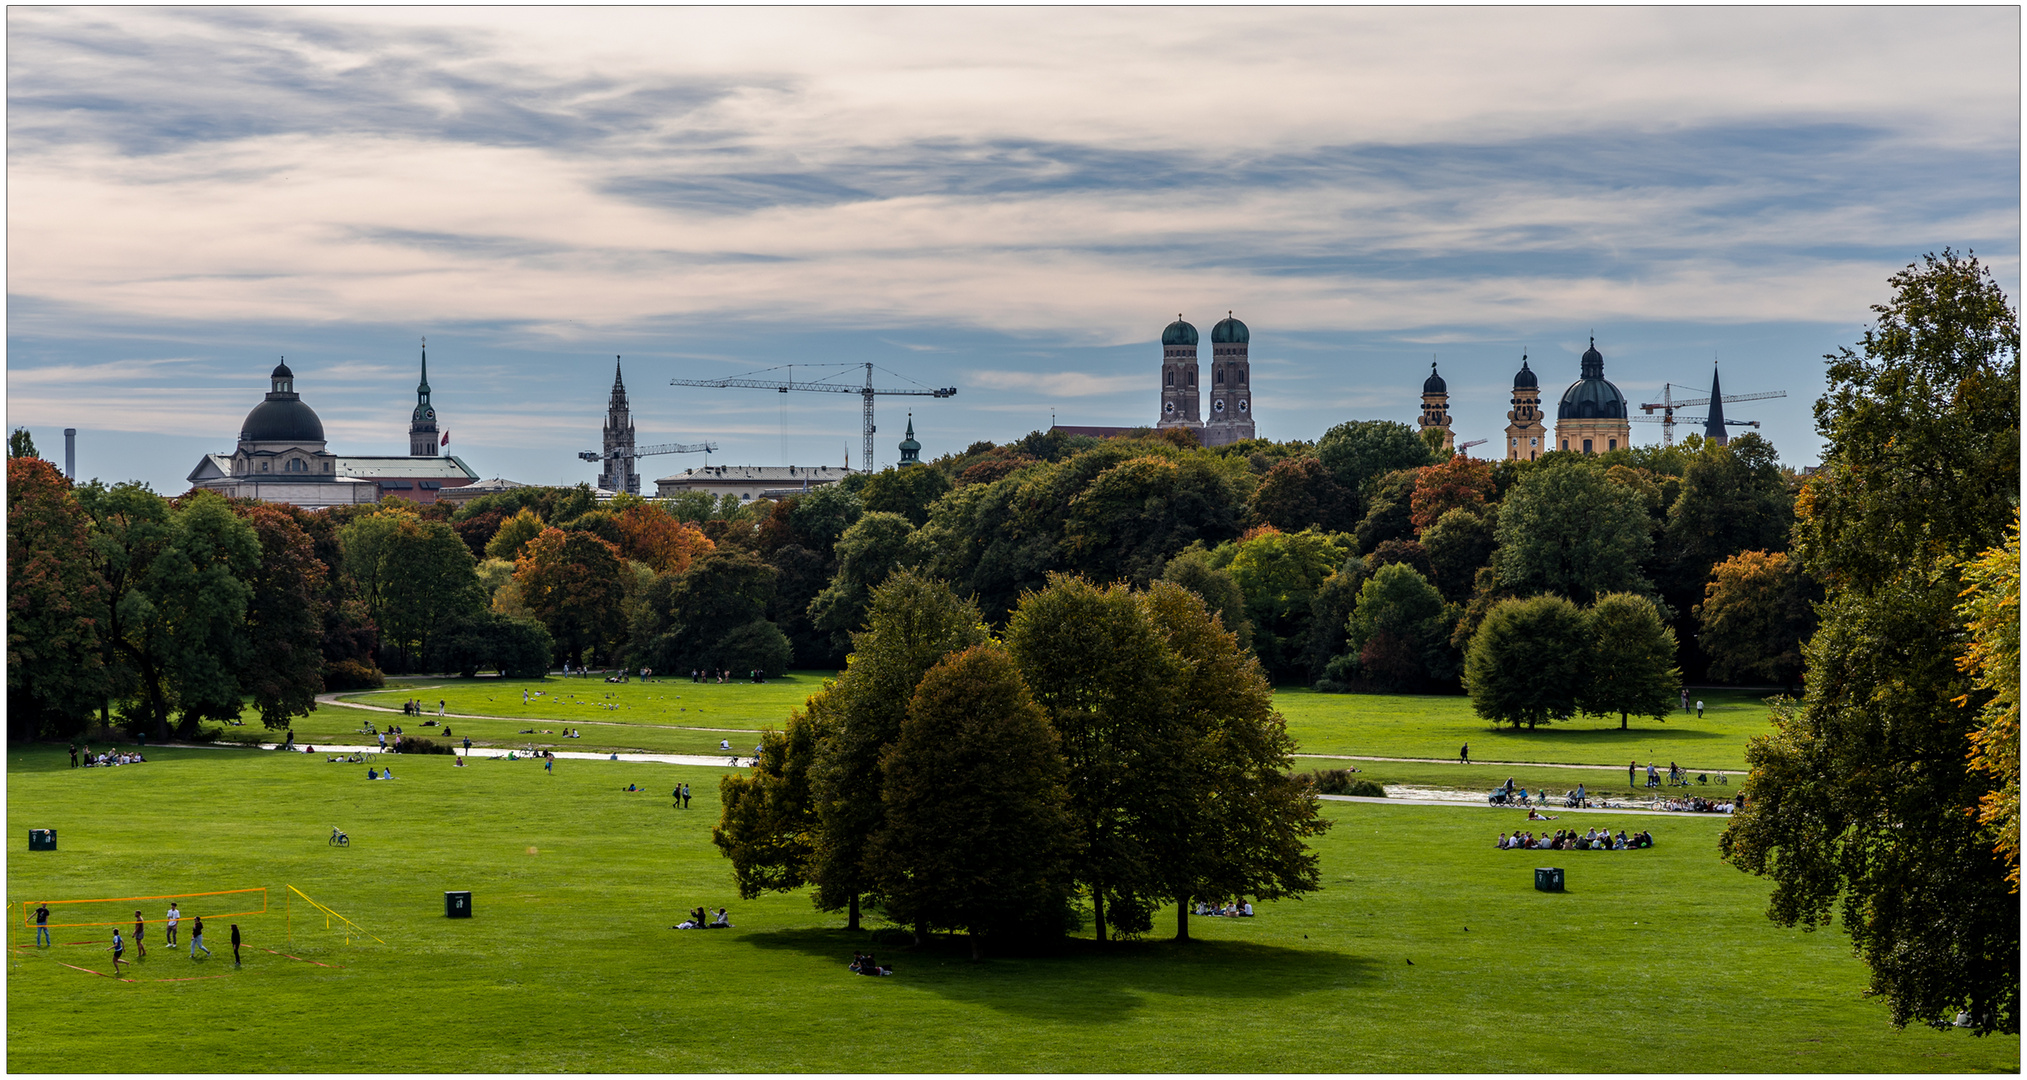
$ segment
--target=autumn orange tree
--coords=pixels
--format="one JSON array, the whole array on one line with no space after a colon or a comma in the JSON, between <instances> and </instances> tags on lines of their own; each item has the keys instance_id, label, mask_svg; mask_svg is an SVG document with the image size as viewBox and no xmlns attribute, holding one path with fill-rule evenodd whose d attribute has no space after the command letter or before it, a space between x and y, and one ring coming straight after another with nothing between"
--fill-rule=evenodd
<instances>
[{"instance_id":1,"label":"autumn orange tree","mask_svg":"<svg viewBox=\"0 0 2027 1080\"><path fill-rule=\"evenodd\" d=\"M550 527L528 542L516 564L515 578L527 610L546 626L563 657L581 663L587 651L601 658L609 655L624 633L622 561L617 547L589 531L568 531Z\"/></svg>"}]
</instances>

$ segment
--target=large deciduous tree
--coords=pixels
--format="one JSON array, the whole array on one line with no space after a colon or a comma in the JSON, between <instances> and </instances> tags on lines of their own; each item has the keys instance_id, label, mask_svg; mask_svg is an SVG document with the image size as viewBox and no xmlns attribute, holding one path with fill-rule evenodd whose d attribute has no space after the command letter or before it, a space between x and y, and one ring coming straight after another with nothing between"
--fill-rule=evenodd
<instances>
[{"instance_id":1,"label":"large deciduous tree","mask_svg":"<svg viewBox=\"0 0 2027 1080\"><path fill-rule=\"evenodd\" d=\"M323 691L323 645L326 603L322 587L329 571L317 557L313 541L287 509L257 504L240 507L239 514L255 530L260 556L247 608L248 629L253 643L243 675L243 689L252 698L266 728L285 729L294 716L306 715L316 708L316 695Z\"/></svg>"},{"instance_id":2,"label":"large deciduous tree","mask_svg":"<svg viewBox=\"0 0 2027 1080\"><path fill-rule=\"evenodd\" d=\"M1527 472L1502 502L1497 527L1498 548L1493 562L1499 587L1513 594L1554 593L1584 604L1607 592L1649 592L1651 587L1639 567L1651 546L1648 515L1639 493L1609 481L1599 466L1582 460L1563 460Z\"/></svg>"},{"instance_id":3,"label":"large deciduous tree","mask_svg":"<svg viewBox=\"0 0 2027 1080\"><path fill-rule=\"evenodd\" d=\"M1254 530L1235 546L1218 552L1229 553L1228 571L1246 599L1247 616L1253 627L1253 647L1267 669L1275 675L1292 675L1302 672L1302 650L1311 628L1313 601L1324 583L1350 555L1339 534L1330 535L1307 530L1289 535L1266 527Z\"/></svg>"},{"instance_id":4,"label":"large deciduous tree","mask_svg":"<svg viewBox=\"0 0 2027 1080\"><path fill-rule=\"evenodd\" d=\"M1575 715L1589 645L1588 630L1581 610L1561 596L1545 595L1503 601L1493 606L1469 642L1463 679L1476 713L1489 720L1531 728Z\"/></svg>"},{"instance_id":5,"label":"large deciduous tree","mask_svg":"<svg viewBox=\"0 0 2027 1080\"><path fill-rule=\"evenodd\" d=\"M832 733L837 721L835 710L841 696L830 683L791 713L782 730L766 729L761 734L761 751L749 773L731 773L720 779L721 820L713 829L713 842L731 863L741 898L752 899L767 891L786 891L808 884L808 871L815 849L818 824L811 776L822 741Z\"/></svg>"},{"instance_id":6,"label":"large deciduous tree","mask_svg":"<svg viewBox=\"0 0 2027 1080\"><path fill-rule=\"evenodd\" d=\"M871 477L858 495L866 513L885 512L898 514L907 519L912 526L918 528L927 522L930 505L954 487L953 482L937 467L922 466L885 470Z\"/></svg>"},{"instance_id":7,"label":"large deciduous tree","mask_svg":"<svg viewBox=\"0 0 2027 1080\"><path fill-rule=\"evenodd\" d=\"M195 733L201 720L235 720L242 710L242 680L254 643L247 617L261 550L255 529L234 515L223 496L200 491L181 499L170 512L166 540L149 567L143 591L146 611L140 620L158 684L148 697L160 711L151 716L159 725L171 704L178 714L176 731L184 736Z\"/></svg>"},{"instance_id":8,"label":"large deciduous tree","mask_svg":"<svg viewBox=\"0 0 2027 1080\"><path fill-rule=\"evenodd\" d=\"M1078 844L1066 803L1065 768L1056 733L1032 698L1006 650L988 642L950 655L924 673L895 739L881 755L883 826L870 840L866 856L890 916L912 926L966 931L974 959L982 957L986 938L1058 936L1072 925L1070 863Z\"/></svg>"},{"instance_id":9,"label":"large deciduous tree","mask_svg":"<svg viewBox=\"0 0 2027 1080\"><path fill-rule=\"evenodd\" d=\"M1317 457L1356 499L1351 516L1362 519L1366 513L1366 487L1375 479L1396 470L1420 468L1434 461L1432 451L1407 425L1394 421L1349 421L1330 428L1317 443Z\"/></svg>"},{"instance_id":10,"label":"large deciduous tree","mask_svg":"<svg viewBox=\"0 0 2027 1080\"><path fill-rule=\"evenodd\" d=\"M836 542L837 571L830 583L809 602L809 617L814 628L831 636L835 648L841 652L848 648L851 634L862 627L873 589L893 572L912 563L908 542L915 529L904 516L895 512L869 511L846 529Z\"/></svg>"},{"instance_id":11,"label":"large deciduous tree","mask_svg":"<svg viewBox=\"0 0 2027 1080\"><path fill-rule=\"evenodd\" d=\"M1595 715L1619 714L1623 731L1631 714L1662 720L1675 706L1681 687L1680 672L1675 668L1676 640L1653 600L1636 594L1614 593L1600 597L1584 614L1590 640L1576 704L1585 712Z\"/></svg>"},{"instance_id":12,"label":"large deciduous tree","mask_svg":"<svg viewBox=\"0 0 2027 1080\"><path fill-rule=\"evenodd\" d=\"M1998 781L1970 761L1983 707L1995 697L1958 666L1972 638L1959 604L1968 562L2007 541L2019 490L2019 334L2017 314L1977 260L1947 251L1894 275L1894 294L1860 342L1829 357L1829 389L1815 408L1827 446L1823 469L1806 484L1797 507L1797 557L1827 589L1821 625L1806 647L1805 694L1798 708L1777 710L1774 732L1751 740L1743 806L1720 839L1724 857L1742 869L1774 878L1769 915L1781 925L1826 925L1841 902L1842 921L1894 1023L1949 1027L1960 1015L1976 1032L2019 1032L2019 902L2009 879L2017 863L1994 852L1994 834L1976 812Z\"/></svg>"},{"instance_id":13,"label":"large deciduous tree","mask_svg":"<svg viewBox=\"0 0 2027 1080\"><path fill-rule=\"evenodd\" d=\"M17 737L68 736L82 730L111 690L103 652L109 614L107 588L91 556L91 521L56 466L31 454L11 454L7 463L7 536L8 594L7 651L9 732Z\"/></svg>"},{"instance_id":14,"label":"large deciduous tree","mask_svg":"<svg viewBox=\"0 0 2027 1080\"><path fill-rule=\"evenodd\" d=\"M1340 483L1334 473L1317 458L1305 456L1281 461L1273 465L1261 480L1252 500L1252 509L1259 522L1288 533L1314 528L1325 531L1349 530L1357 524L1355 494Z\"/></svg>"},{"instance_id":15,"label":"large deciduous tree","mask_svg":"<svg viewBox=\"0 0 2027 1080\"><path fill-rule=\"evenodd\" d=\"M1431 528L1446 512L1456 509L1479 510L1495 490L1491 463L1457 454L1420 470L1410 498L1410 517L1417 535Z\"/></svg>"},{"instance_id":16,"label":"large deciduous tree","mask_svg":"<svg viewBox=\"0 0 2027 1080\"><path fill-rule=\"evenodd\" d=\"M1448 643L1450 623L1443 598L1421 573L1404 564L1388 564L1378 568L1361 586L1355 607L1346 624L1347 655L1356 661L1355 670L1366 682L1381 688L1398 691L1420 691L1455 678L1457 666ZM1352 665L1346 664L1334 670L1344 675Z\"/></svg>"},{"instance_id":17,"label":"large deciduous tree","mask_svg":"<svg viewBox=\"0 0 2027 1080\"><path fill-rule=\"evenodd\" d=\"M1997 787L1980 798L1978 820L1996 830L1994 853L2009 865L2009 878L2016 894L2020 883L2020 673L2020 588L2021 556L2018 508L2008 543L1988 550L1965 569L1966 598L1959 610L1967 620L1972 639L1958 665L1973 678L1976 689L1991 694L1981 713L1978 728L1971 734L1973 763L1992 778Z\"/></svg>"},{"instance_id":18,"label":"large deciduous tree","mask_svg":"<svg viewBox=\"0 0 2027 1080\"><path fill-rule=\"evenodd\" d=\"M391 528L379 539L377 572L380 601L378 620L384 646L390 645L397 651L404 669L415 670L430 653L430 640L440 627L473 617L486 607L486 598L479 584L471 552L447 521L426 521L407 514L396 514Z\"/></svg>"},{"instance_id":19,"label":"large deciduous tree","mask_svg":"<svg viewBox=\"0 0 2027 1080\"><path fill-rule=\"evenodd\" d=\"M1802 647L1817 627L1815 604L1822 598L1820 589L1786 552L1745 551L1715 565L1702 602L1691 610L1700 623L1699 646L1710 659L1710 674L1727 681L1763 680L1791 687L1802 677Z\"/></svg>"}]
</instances>

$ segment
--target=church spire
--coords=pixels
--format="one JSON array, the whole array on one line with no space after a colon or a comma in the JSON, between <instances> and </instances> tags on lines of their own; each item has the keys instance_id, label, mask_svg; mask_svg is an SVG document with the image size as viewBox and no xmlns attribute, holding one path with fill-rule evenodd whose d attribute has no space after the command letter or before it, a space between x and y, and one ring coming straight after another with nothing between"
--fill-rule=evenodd
<instances>
[{"instance_id":1,"label":"church spire","mask_svg":"<svg viewBox=\"0 0 2027 1080\"><path fill-rule=\"evenodd\" d=\"M1728 435L1722 407L1723 400L1717 366L1714 362L1705 433L1706 443L1719 446L1728 445Z\"/></svg>"},{"instance_id":2,"label":"church spire","mask_svg":"<svg viewBox=\"0 0 2027 1080\"><path fill-rule=\"evenodd\" d=\"M421 354L421 370L417 391L417 403L412 413L410 432L410 455L415 457L438 456L440 444L436 417L431 400L431 391L427 376L426 338L423 338Z\"/></svg>"},{"instance_id":3,"label":"church spire","mask_svg":"<svg viewBox=\"0 0 2027 1080\"><path fill-rule=\"evenodd\" d=\"M630 407L624 383L620 356L616 355L614 384L609 398L608 411L602 434L604 468L598 480L598 487L609 491L639 494L640 484L635 453L635 426L630 415Z\"/></svg>"}]
</instances>

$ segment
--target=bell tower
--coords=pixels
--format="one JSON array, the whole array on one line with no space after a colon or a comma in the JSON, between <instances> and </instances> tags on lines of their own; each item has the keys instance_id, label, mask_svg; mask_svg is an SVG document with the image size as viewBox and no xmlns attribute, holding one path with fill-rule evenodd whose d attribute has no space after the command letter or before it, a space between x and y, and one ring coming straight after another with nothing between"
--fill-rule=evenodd
<instances>
[{"instance_id":1,"label":"bell tower","mask_svg":"<svg viewBox=\"0 0 2027 1080\"><path fill-rule=\"evenodd\" d=\"M436 415L431 402L431 391L427 379L426 337L422 343L421 374L417 391L418 402L413 410L410 431L410 457L433 457L438 455L440 445Z\"/></svg>"},{"instance_id":2,"label":"bell tower","mask_svg":"<svg viewBox=\"0 0 2027 1080\"><path fill-rule=\"evenodd\" d=\"M615 357L615 379L609 399L608 416L604 424L602 442L604 467L597 481L597 487L615 492L639 494L640 486L635 449L635 428L630 416L630 407L621 372L620 357Z\"/></svg>"},{"instance_id":3,"label":"bell tower","mask_svg":"<svg viewBox=\"0 0 2027 1080\"><path fill-rule=\"evenodd\" d=\"M1205 446L1220 446L1255 438L1255 429L1250 398L1249 328L1228 311L1228 317L1214 325L1211 335L1212 348L1211 399L1203 440Z\"/></svg>"},{"instance_id":4,"label":"bell tower","mask_svg":"<svg viewBox=\"0 0 2027 1080\"><path fill-rule=\"evenodd\" d=\"M1454 453L1455 443L1451 417L1447 412L1447 388L1445 380L1438 374L1436 364L1432 361L1430 376L1425 381L1422 396L1422 409L1420 424L1422 431L1440 430L1444 449Z\"/></svg>"},{"instance_id":5,"label":"bell tower","mask_svg":"<svg viewBox=\"0 0 2027 1080\"><path fill-rule=\"evenodd\" d=\"M1522 369L1515 374L1511 402L1513 407L1508 414L1510 422L1506 429L1508 443L1506 460L1535 460L1547 447L1547 436L1539 401L1540 395L1537 376L1529 368L1527 358L1524 353Z\"/></svg>"},{"instance_id":6,"label":"bell tower","mask_svg":"<svg viewBox=\"0 0 2027 1080\"><path fill-rule=\"evenodd\" d=\"M1179 315L1176 320L1164 329L1162 336L1163 355L1162 374L1161 414L1156 426L1160 428L1185 427L1199 427L1198 351L1199 337L1197 330Z\"/></svg>"}]
</instances>

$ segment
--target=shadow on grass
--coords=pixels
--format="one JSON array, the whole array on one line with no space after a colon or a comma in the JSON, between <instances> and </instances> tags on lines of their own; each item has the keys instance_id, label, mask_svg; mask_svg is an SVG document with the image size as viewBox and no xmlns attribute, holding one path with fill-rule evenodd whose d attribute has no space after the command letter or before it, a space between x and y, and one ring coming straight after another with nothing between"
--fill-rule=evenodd
<instances>
[{"instance_id":1,"label":"shadow on grass","mask_svg":"<svg viewBox=\"0 0 2027 1080\"><path fill-rule=\"evenodd\" d=\"M1102 946L1087 939L1070 939L1047 955L972 960L965 939L938 937L927 945L897 950L876 950L882 963L898 970L892 985L1040 1020L1091 1025L1113 1022L1147 1005L1150 994L1204 999L1205 1008L1235 1001L1262 1001L1371 983L1378 978L1378 961L1323 948L1307 949L1225 940L1111 942ZM750 934L745 940L758 948L792 951L835 962L841 977L858 978L845 968L854 952L870 949L870 934L833 929L801 928Z\"/></svg>"}]
</instances>

